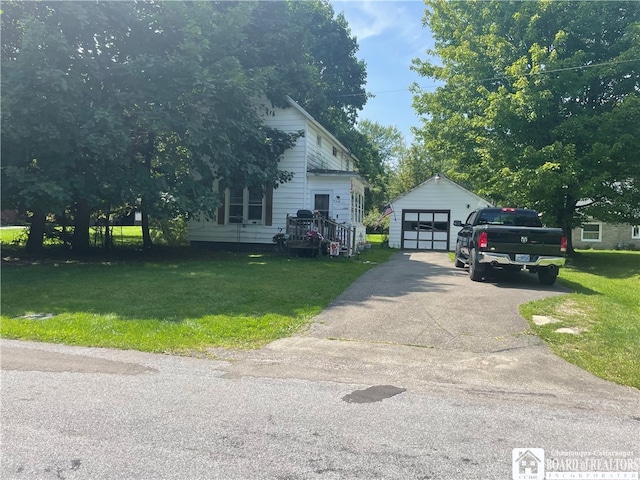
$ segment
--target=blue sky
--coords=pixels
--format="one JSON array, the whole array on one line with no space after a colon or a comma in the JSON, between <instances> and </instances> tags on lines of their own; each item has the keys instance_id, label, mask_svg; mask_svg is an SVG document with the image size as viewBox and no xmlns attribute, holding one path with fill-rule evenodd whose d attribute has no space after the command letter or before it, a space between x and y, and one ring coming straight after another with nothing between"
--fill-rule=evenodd
<instances>
[{"instance_id":1,"label":"blue sky","mask_svg":"<svg viewBox=\"0 0 640 480\"><path fill-rule=\"evenodd\" d=\"M374 121L385 126L395 126L404 134L407 144L411 142L410 128L419 126L420 122L412 107L412 97L408 87L415 82L424 87L433 86L434 80L422 77L409 69L413 58L426 59L426 49L434 47L429 30L421 25L425 6L421 0L408 1L404 0L351 0L331 2L336 13L343 12L350 27L352 35L357 37L360 48L357 57L367 63L367 80L366 91L375 94L360 113L359 118Z\"/></svg>"}]
</instances>

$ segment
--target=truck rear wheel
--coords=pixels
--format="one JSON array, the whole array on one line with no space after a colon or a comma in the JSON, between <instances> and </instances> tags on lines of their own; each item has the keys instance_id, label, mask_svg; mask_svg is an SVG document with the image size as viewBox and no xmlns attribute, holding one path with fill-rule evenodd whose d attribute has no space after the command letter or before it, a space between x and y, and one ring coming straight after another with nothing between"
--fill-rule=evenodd
<instances>
[{"instance_id":1,"label":"truck rear wheel","mask_svg":"<svg viewBox=\"0 0 640 480\"><path fill-rule=\"evenodd\" d=\"M483 273L477 259L476 249L471 249L469 257L469 278L473 281L477 282L482 280L483 275L481 274Z\"/></svg>"},{"instance_id":2,"label":"truck rear wheel","mask_svg":"<svg viewBox=\"0 0 640 480\"><path fill-rule=\"evenodd\" d=\"M546 268L539 268L537 273L538 275L539 283L543 285L553 285L555 282L558 275L558 269L556 268L544 267Z\"/></svg>"}]
</instances>

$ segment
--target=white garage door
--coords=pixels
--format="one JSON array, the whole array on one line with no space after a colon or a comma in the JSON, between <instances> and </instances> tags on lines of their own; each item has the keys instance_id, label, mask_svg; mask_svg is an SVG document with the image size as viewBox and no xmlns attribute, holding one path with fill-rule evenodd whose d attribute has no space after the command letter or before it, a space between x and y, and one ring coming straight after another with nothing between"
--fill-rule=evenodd
<instances>
[{"instance_id":1,"label":"white garage door","mask_svg":"<svg viewBox=\"0 0 640 480\"><path fill-rule=\"evenodd\" d=\"M401 248L405 249L426 250L435 250L448 251L449 239L450 211L446 210L402 210L402 243Z\"/></svg>"}]
</instances>

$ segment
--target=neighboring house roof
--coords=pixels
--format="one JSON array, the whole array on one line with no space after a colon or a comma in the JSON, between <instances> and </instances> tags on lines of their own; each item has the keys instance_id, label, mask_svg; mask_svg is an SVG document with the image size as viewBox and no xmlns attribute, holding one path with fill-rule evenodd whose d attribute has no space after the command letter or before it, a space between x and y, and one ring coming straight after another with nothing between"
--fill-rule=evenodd
<instances>
[{"instance_id":1,"label":"neighboring house roof","mask_svg":"<svg viewBox=\"0 0 640 480\"><path fill-rule=\"evenodd\" d=\"M444 181L454 186L467 194L469 194L478 199L479 202L483 202L487 203L487 206L493 206L493 202L482 197L470 191L442 175L443 174L437 174L422 183L407 192L406 192L390 202L392 204L400 200L411 193L422 188L426 185L430 183L436 183L434 182Z\"/></svg>"},{"instance_id":2,"label":"neighboring house roof","mask_svg":"<svg viewBox=\"0 0 640 480\"><path fill-rule=\"evenodd\" d=\"M343 177L350 178L357 177L365 186L370 188L371 186L365 178L361 176L359 172L355 171L332 170L328 169L317 169L307 169L307 174L311 176L337 177Z\"/></svg>"},{"instance_id":3,"label":"neighboring house roof","mask_svg":"<svg viewBox=\"0 0 640 480\"><path fill-rule=\"evenodd\" d=\"M301 113L312 125L318 129L324 134L326 135L334 142L347 154L356 161L358 160L344 144L343 144L332 134L302 107L290 97L287 95L287 100L289 104Z\"/></svg>"}]
</instances>

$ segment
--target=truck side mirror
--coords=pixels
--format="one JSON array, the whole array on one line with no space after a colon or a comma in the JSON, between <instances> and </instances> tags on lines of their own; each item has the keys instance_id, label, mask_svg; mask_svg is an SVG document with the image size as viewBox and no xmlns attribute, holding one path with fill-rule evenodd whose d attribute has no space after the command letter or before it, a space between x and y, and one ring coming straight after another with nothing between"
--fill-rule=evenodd
<instances>
[{"instance_id":1,"label":"truck side mirror","mask_svg":"<svg viewBox=\"0 0 640 480\"><path fill-rule=\"evenodd\" d=\"M454 220L453 225L458 227L462 227L463 225L461 221L459 220Z\"/></svg>"}]
</instances>

